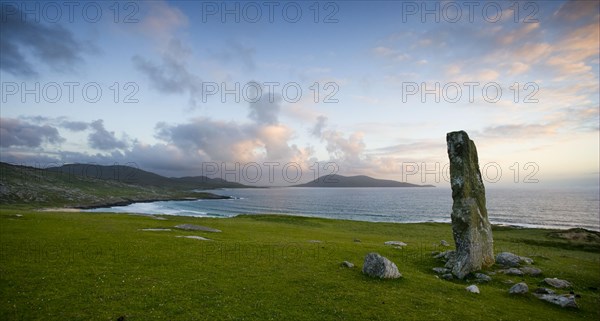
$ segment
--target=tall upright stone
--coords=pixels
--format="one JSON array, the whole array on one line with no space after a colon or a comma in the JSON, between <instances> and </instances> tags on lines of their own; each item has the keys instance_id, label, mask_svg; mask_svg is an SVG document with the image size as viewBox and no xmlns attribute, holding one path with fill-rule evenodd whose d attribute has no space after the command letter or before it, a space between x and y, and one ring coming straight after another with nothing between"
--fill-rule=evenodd
<instances>
[{"instance_id":1,"label":"tall upright stone","mask_svg":"<svg viewBox=\"0 0 600 321\"><path fill-rule=\"evenodd\" d=\"M451 218L453 235L456 246L455 255L447 262L446 267L451 269L453 274L461 280L468 274L494 264L493 245L493 238L486 207L485 189L480 172L476 147L465 131L449 132L446 137L448 154L450 162L450 174L453 203Z\"/></svg>"}]
</instances>

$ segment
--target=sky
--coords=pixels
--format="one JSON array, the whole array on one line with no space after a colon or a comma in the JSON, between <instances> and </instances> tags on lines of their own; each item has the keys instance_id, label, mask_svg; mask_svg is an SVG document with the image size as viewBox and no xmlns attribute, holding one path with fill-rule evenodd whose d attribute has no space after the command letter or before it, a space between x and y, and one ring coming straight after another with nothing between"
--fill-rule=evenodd
<instances>
[{"instance_id":1,"label":"sky","mask_svg":"<svg viewBox=\"0 0 600 321\"><path fill-rule=\"evenodd\" d=\"M449 187L446 133L464 129L477 146L485 186L534 187L556 185L599 185L599 42L600 14L598 1L286 1L228 2L206 1L67 1L34 2L1 1L0 56L1 97L0 122L0 161L43 168L70 163L133 166L167 176L211 176L250 185L282 186L306 182L325 174L358 175Z\"/></svg>"}]
</instances>

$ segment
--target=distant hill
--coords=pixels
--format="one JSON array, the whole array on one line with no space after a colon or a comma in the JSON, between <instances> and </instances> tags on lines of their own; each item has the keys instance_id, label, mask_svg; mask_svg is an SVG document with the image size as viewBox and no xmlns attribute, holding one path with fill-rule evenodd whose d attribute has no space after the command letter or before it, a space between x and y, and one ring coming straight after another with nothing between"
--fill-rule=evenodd
<instances>
[{"instance_id":1,"label":"distant hill","mask_svg":"<svg viewBox=\"0 0 600 321\"><path fill-rule=\"evenodd\" d=\"M420 185L390 180L377 179L367 176L362 175L356 176L328 175L320 177L317 179L305 184L296 185L291 187L435 187L432 185Z\"/></svg>"},{"instance_id":2,"label":"distant hill","mask_svg":"<svg viewBox=\"0 0 600 321\"><path fill-rule=\"evenodd\" d=\"M68 164L58 167L53 167L46 169L49 171L66 173L66 174L104 180L119 181L127 184L148 187L164 187L182 189L203 189L226 188L242 188L251 187L239 183L231 182L218 178L209 178L205 176L170 178L129 166L117 165L112 165L108 166L92 164Z\"/></svg>"},{"instance_id":3,"label":"distant hill","mask_svg":"<svg viewBox=\"0 0 600 321\"><path fill-rule=\"evenodd\" d=\"M105 169L96 168L97 172L103 174L92 174L92 170L84 171L77 174L67 170L81 170L83 165L62 168L46 169L15 165L0 162L0 203L4 205L61 206L85 208L124 205L136 202L144 202L160 200L176 200L210 198L224 198L224 197L208 193L199 193L175 184L168 184L171 180L155 174L139 170L138 182L144 182L148 185L133 184L125 179L119 179L115 176L111 179ZM160 182L166 182L163 186L153 185ZM119 168L125 170L132 170L132 168Z\"/></svg>"}]
</instances>

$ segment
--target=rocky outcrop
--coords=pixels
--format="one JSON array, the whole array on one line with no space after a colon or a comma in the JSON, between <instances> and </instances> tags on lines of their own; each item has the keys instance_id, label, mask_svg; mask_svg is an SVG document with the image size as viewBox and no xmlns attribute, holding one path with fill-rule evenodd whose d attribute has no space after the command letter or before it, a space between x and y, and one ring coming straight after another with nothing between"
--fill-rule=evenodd
<instances>
[{"instance_id":1,"label":"rocky outcrop","mask_svg":"<svg viewBox=\"0 0 600 321\"><path fill-rule=\"evenodd\" d=\"M486 207L485 191L479 167L477 151L474 143L464 131L447 133L447 145L450 164L450 175L452 191L453 204L451 217L453 234L456 247L456 255L446 263L446 267L450 268L455 276L462 280L469 273L494 265L493 244L493 238Z\"/></svg>"},{"instance_id":2,"label":"rocky outcrop","mask_svg":"<svg viewBox=\"0 0 600 321\"><path fill-rule=\"evenodd\" d=\"M402 277L396 265L388 259L382 256L377 253L369 253L365 258L363 267L362 272L370 276L383 279L393 279Z\"/></svg>"}]
</instances>

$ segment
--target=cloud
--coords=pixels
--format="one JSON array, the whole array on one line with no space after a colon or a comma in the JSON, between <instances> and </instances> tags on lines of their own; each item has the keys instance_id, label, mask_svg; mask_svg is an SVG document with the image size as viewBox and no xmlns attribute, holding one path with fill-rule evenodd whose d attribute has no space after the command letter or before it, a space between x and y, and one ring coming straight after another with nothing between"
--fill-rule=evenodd
<instances>
[{"instance_id":1,"label":"cloud","mask_svg":"<svg viewBox=\"0 0 600 321\"><path fill-rule=\"evenodd\" d=\"M188 25L189 20L185 14L179 9L173 6L170 6L166 1L150 1L139 3L143 5L142 10L144 14L137 25L140 29L137 29L149 38L160 42L161 45L168 44L168 42L172 40L174 32L180 28Z\"/></svg>"},{"instance_id":2,"label":"cloud","mask_svg":"<svg viewBox=\"0 0 600 321\"><path fill-rule=\"evenodd\" d=\"M228 64L234 62L239 62L246 70L253 71L255 70L256 66L255 58L256 54L256 49L247 45L243 44L236 40L228 40L227 44L222 48L218 51L211 51L211 57L216 60Z\"/></svg>"},{"instance_id":3,"label":"cloud","mask_svg":"<svg viewBox=\"0 0 600 321\"><path fill-rule=\"evenodd\" d=\"M131 57L135 68L147 76L152 86L161 92L170 94L177 93L188 93L191 105L195 106L198 98L202 91L202 80L197 76L189 71L184 60L191 54L190 50L184 47L178 39L172 39L167 50L162 55L162 62L159 64L154 63L138 55Z\"/></svg>"},{"instance_id":4,"label":"cloud","mask_svg":"<svg viewBox=\"0 0 600 321\"><path fill-rule=\"evenodd\" d=\"M56 128L46 125L40 126L21 121L17 119L7 118L0 118L0 146L3 147L19 146L30 147L39 147L44 142L55 144L63 142L65 140L59 134L58 130Z\"/></svg>"},{"instance_id":5,"label":"cloud","mask_svg":"<svg viewBox=\"0 0 600 321\"><path fill-rule=\"evenodd\" d=\"M78 132L83 131L89 128L89 124L85 122L75 121L65 121L67 120L60 122L60 126L67 129L71 131Z\"/></svg>"},{"instance_id":6,"label":"cloud","mask_svg":"<svg viewBox=\"0 0 600 321\"><path fill-rule=\"evenodd\" d=\"M410 57L407 53L387 47L383 46L380 46L373 48L372 51L376 56L384 58L389 59L395 62L401 62L406 60L410 58Z\"/></svg>"},{"instance_id":7,"label":"cloud","mask_svg":"<svg viewBox=\"0 0 600 321\"><path fill-rule=\"evenodd\" d=\"M558 10L554 13L554 17L558 18L558 19L570 22L580 21L586 18L593 18L598 16L600 4L598 1L589 1L573 0L569 0L562 4Z\"/></svg>"},{"instance_id":8,"label":"cloud","mask_svg":"<svg viewBox=\"0 0 600 321\"><path fill-rule=\"evenodd\" d=\"M327 123L327 117L322 115L321 115L317 117L317 121L315 125L313 127L310 132L313 136L320 138L322 137L322 133Z\"/></svg>"},{"instance_id":9,"label":"cloud","mask_svg":"<svg viewBox=\"0 0 600 321\"><path fill-rule=\"evenodd\" d=\"M258 124L265 125L270 125L278 123L278 116L281 109L281 105L282 99L281 95L275 94L266 93L262 90L263 94L259 100L255 102L250 102L249 105L250 113L249 111L248 117L253 120ZM248 97L255 97L255 93L251 93ZM255 88L254 86L249 88Z\"/></svg>"},{"instance_id":10,"label":"cloud","mask_svg":"<svg viewBox=\"0 0 600 321\"><path fill-rule=\"evenodd\" d=\"M91 147L101 150L107 150L122 149L127 148L128 145L125 140L118 140L115 136L114 132L107 131L104 127L103 120L96 120L89 125L93 131L88 137L88 141Z\"/></svg>"},{"instance_id":11,"label":"cloud","mask_svg":"<svg viewBox=\"0 0 600 321\"><path fill-rule=\"evenodd\" d=\"M548 124L510 124L494 126L489 126L483 129L480 133L476 133L475 136L494 138L516 138L520 139L534 138L557 134L558 125L554 123L550 123Z\"/></svg>"},{"instance_id":12,"label":"cloud","mask_svg":"<svg viewBox=\"0 0 600 321\"><path fill-rule=\"evenodd\" d=\"M2 53L0 57L0 69L16 76L36 76L38 72L35 67L36 62L32 62L27 57L29 53L36 57L39 61L45 64L55 71L72 70L74 64L82 60L81 54L89 45L85 46L76 40L72 32L57 24L47 25L33 22L33 19L23 19L27 16L18 8L10 4L3 4L0 9L1 18L0 25L0 49Z\"/></svg>"}]
</instances>

